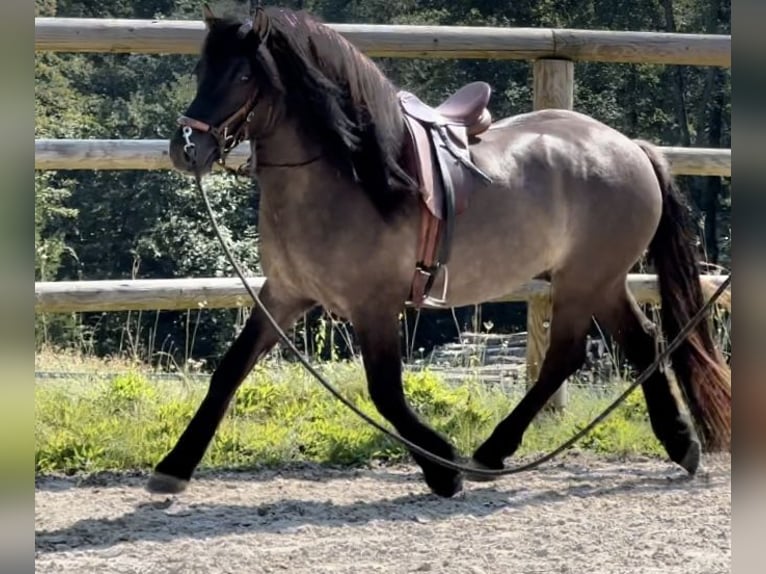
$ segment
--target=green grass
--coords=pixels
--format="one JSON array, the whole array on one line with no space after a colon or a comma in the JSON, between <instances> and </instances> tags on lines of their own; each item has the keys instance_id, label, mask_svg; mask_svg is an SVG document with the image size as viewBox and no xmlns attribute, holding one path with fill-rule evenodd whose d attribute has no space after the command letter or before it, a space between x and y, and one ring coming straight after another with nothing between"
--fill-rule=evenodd
<instances>
[{"instance_id":1,"label":"green grass","mask_svg":"<svg viewBox=\"0 0 766 574\"><path fill-rule=\"evenodd\" d=\"M35 463L38 473L62 472L68 473L152 468L174 443L197 408L205 390L206 384L147 380L136 370L109 379L44 381L36 384ZM358 465L374 461L400 461L407 457L404 449L359 419L298 367L258 367L243 385L202 462L202 468L254 468L306 461L339 465ZM520 398L518 392L510 394L468 380L460 386L448 385L432 372L407 373L404 386L411 405L428 421L451 440L463 454L470 454ZM621 407L577 445L580 450L621 455L662 455L662 449L650 430L641 391L635 391ZM625 386L617 383L607 392L570 387L570 402L564 413L541 414L527 433L519 455L537 454L552 449L588 422ZM368 397L361 368L356 364L333 363L322 367L333 383L354 403L377 420L383 422Z\"/></svg>"}]
</instances>

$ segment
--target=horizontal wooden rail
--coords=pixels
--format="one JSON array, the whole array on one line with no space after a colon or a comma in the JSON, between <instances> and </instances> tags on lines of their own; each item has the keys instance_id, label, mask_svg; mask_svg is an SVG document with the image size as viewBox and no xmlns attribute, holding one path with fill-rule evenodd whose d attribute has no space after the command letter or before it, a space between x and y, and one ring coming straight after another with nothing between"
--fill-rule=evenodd
<instances>
[{"instance_id":1,"label":"horizontal wooden rail","mask_svg":"<svg viewBox=\"0 0 766 574\"><path fill-rule=\"evenodd\" d=\"M90 170L94 169L109 170L153 170L170 169L171 165L168 153L168 142L164 140L120 140L38 139L35 143L35 170ZM662 147L661 149L668 159L675 174L719 176L731 176L731 149L703 148ZM237 166L246 160L249 152L246 145L242 145L232 151L227 163L232 166Z\"/></svg>"},{"instance_id":2,"label":"horizontal wooden rail","mask_svg":"<svg viewBox=\"0 0 766 574\"><path fill-rule=\"evenodd\" d=\"M146 310L181 310L192 309L249 307L253 304L239 278L180 278L168 279L35 282L35 311L40 312L69 313L67 312ZM656 276L648 274L630 274L627 284L640 303L660 303ZM521 302L548 295L550 287L549 282L534 280L525 284L513 293L497 299L496 302ZM709 296L726 278L722 275L704 275L701 280L705 291ZM265 281L264 277L255 277L249 280L255 289L260 289ZM722 305L730 309L730 296L723 299Z\"/></svg>"},{"instance_id":3,"label":"horizontal wooden rail","mask_svg":"<svg viewBox=\"0 0 766 574\"><path fill-rule=\"evenodd\" d=\"M731 67L731 35L622 31L464 26L328 24L372 57L509 59L532 60L540 58L560 58L581 61L665 64ZM66 18L35 18L35 50L63 52L111 52L197 54L206 30L202 21Z\"/></svg>"},{"instance_id":4,"label":"horizontal wooden rail","mask_svg":"<svg viewBox=\"0 0 766 574\"><path fill-rule=\"evenodd\" d=\"M672 172L676 175L694 175L731 177L731 150L719 148L698 148L676 147L659 147L670 163Z\"/></svg>"}]
</instances>

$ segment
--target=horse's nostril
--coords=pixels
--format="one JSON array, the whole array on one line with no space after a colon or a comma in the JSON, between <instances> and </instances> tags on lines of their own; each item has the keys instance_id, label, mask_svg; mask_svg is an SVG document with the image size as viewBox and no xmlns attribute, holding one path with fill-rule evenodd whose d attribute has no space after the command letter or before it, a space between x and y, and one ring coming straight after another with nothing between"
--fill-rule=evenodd
<instances>
[{"instance_id":1,"label":"horse's nostril","mask_svg":"<svg viewBox=\"0 0 766 574\"><path fill-rule=\"evenodd\" d=\"M193 147L191 148L185 148L183 151L183 156L185 160L188 164L194 165L196 162L196 151Z\"/></svg>"}]
</instances>

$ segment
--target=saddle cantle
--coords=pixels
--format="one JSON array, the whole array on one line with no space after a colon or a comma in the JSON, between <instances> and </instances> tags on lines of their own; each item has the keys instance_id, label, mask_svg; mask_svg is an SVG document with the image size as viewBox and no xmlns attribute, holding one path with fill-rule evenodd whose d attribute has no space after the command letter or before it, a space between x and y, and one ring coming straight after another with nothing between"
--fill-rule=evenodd
<instances>
[{"instance_id":1,"label":"saddle cantle","mask_svg":"<svg viewBox=\"0 0 766 574\"><path fill-rule=\"evenodd\" d=\"M436 107L430 107L410 92L400 91L398 95L409 137L406 138L404 155L408 171L419 183L423 208L416 269L413 279L408 303L417 307L425 305L442 306L446 305L447 279L446 275L441 300L429 296L437 272L448 263L455 217L466 209L474 177L478 176L487 183L491 180L473 162L469 147L470 139L486 131L492 123L491 115L487 107L492 92L488 83L474 82L463 86Z\"/></svg>"}]
</instances>

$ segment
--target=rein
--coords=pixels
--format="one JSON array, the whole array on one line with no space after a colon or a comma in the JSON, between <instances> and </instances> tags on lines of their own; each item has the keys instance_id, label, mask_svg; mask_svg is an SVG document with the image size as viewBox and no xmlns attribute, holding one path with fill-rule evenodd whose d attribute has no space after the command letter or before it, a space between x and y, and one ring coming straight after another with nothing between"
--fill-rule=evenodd
<instances>
[{"instance_id":1,"label":"rein","mask_svg":"<svg viewBox=\"0 0 766 574\"><path fill-rule=\"evenodd\" d=\"M729 286L731 282L731 273L677 335L655 359L627 389L586 426L554 450L528 463L514 467L498 469L490 469L466 466L440 457L383 426L359 409L339 392L333 385L326 380L297 348L282 329L259 298L258 294L249 283L221 232L207 194L202 185L200 173L195 173L195 182L205 204L212 226L226 256L252 299L264 314L282 342L286 345L310 374L314 376L321 385L347 407L366 422L388 437L433 462L449 469L477 476L491 478L515 474L535 469L569 448L587 434L613 411L640 385L647 381L651 375L667 361L673 351L679 347L687 336L706 316L708 312Z\"/></svg>"}]
</instances>

